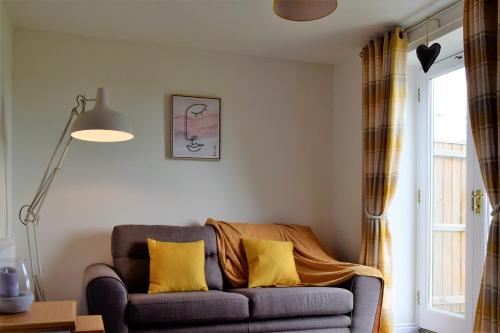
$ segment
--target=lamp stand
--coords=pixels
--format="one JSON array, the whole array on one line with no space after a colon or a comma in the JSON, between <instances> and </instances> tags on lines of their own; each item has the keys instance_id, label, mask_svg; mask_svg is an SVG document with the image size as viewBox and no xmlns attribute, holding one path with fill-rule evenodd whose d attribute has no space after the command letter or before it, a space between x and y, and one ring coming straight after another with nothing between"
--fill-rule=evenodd
<instances>
[{"instance_id":1,"label":"lamp stand","mask_svg":"<svg viewBox=\"0 0 500 333\"><path fill-rule=\"evenodd\" d=\"M32 278L34 286L34 295L37 301L45 301L45 292L43 286L43 277L38 242L37 229L40 218L39 213L55 176L58 174L69 149L72 138L69 134L71 125L74 120L85 112L86 102L96 100L87 98L83 95L78 95L76 98L77 105L72 109L68 120L54 150L38 187L30 204L26 204L21 207L19 213L19 220L26 227L27 242L29 254L29 260Z\"/></svg>"}]
</instances>

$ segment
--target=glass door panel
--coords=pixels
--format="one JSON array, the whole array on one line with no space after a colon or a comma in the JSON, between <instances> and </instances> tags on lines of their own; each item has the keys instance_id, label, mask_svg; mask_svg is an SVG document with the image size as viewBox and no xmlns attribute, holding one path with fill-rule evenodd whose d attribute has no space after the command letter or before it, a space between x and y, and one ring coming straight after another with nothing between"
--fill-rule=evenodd
<instances>
[{"instance_id":1,"label":"glass door panel","mask_svg":"<svg viewBox=\"0 0 500 333\"><path fill-rule=\"evenodd\" d=\"M464 315L465 309L466 216L467 196L467 184L466 180L467 170L466 150L467 146L467 108L465 71L463 67L431 79L429 83L430 88L432 119L432 145L433 149L432 158L432 202L431 206L432 216L432 247L431 304L434 309Z\"/></svg>"},{"instance_id":2,"label":"glass door panel","mask_svg":"<svg viewBox=\"0 0 500 333\"><path fill-rule=\"evenodd\" d=\"M420 75L420 92L418 133L419 139L418 159L419 163L418 172L420 199L418 214L418 295L419 303L418 310L419 326L432 331L442 333L465 333L471 331L475 304L485 251L485 237L488 224L488 205L470 133L470 126L468 122L466 80L462 55L457 55L434 64L428 73Z\"/></svg>"}]
</instances>

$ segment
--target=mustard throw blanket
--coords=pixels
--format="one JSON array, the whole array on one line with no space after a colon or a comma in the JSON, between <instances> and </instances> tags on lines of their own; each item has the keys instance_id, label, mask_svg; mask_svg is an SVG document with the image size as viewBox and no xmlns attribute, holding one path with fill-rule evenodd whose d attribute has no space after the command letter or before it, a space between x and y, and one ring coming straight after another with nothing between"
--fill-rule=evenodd
<instances>
[{"instance_id":1,"label":"mustard throw blanket","mask_svg":"<svg viewBox=\"0 0 500 333\"><path fill-rule=\"evenodd\" d=\"M338 261L328 255L308 226L288 224L257 224L229 223L208 218L206 224L214 227L217 235L218 256L224 273L233 287L241 287L247 285L248 269L244 249L241 239L246 238L265 239L269 240L288 241L292 242L294 246L294 258L297 270L303 285L314 286L334 286L359 275L370 276L382 279L382 275L378 269L372 267ZM379 304L374 332L378 332L378 327L380 308Z\"/></svg>"}]
</instances>

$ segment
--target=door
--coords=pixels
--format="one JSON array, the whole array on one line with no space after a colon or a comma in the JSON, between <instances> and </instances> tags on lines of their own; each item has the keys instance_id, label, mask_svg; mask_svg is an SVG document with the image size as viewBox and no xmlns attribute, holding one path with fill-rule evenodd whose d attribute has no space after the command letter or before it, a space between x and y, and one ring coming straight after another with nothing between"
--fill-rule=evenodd
<instances>
[{"instance_id":1,"label":"door","mask_svg":"<svg viewBox=\"0 0 500 333\"><path fill-rule=\"evenodd\" d=\"M432 331L442 333L472 332L473 318L480 282L486 247L486 238L488 227L489 207L472 140L467 111L466 80L462 54L458 54L435 64L427 74L421 72L419 80L418 137L419 144L418 157L419 208L418 213L418 288L417 293L419 326Z\"/></svg>"}]
</instances>

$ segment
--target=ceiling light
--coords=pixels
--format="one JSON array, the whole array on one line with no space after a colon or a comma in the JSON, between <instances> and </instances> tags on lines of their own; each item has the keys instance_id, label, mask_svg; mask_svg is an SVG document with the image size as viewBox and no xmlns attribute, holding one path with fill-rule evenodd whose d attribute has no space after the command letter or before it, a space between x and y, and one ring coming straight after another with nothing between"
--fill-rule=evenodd
<instances>
[{"instance_id":1,"label":"ceiling light","mask_svg":"<svg viewBox=\"0 0 500 333\"><path fill-rule=\"evenodd\" d=\"M337 0L274 0L273 11L274 9L275 14L285 19L295 21L310 21L319 19L327 16L333 12L337 7Z\"/></svg>"}]
</instances>

